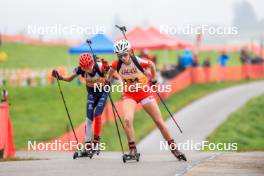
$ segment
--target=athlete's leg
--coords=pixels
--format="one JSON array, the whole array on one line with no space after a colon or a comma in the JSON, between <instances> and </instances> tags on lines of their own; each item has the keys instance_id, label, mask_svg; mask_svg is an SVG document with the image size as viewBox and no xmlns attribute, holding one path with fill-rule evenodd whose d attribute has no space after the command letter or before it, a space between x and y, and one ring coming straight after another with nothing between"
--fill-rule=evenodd
<instances>
[{"instance_id":1,"label":"athlete's leg","mask_svg":"<svg viewBox=\"0 0 264 176\"><path fill-rule=\"evenodd\" d=\"M133 125L134 114L136 109L137 103L137 102L132 99L128 98L127 98L123 100L122 103L124 115L124 121L125 131L127 136L128 142L134 142L135 140L135 135Z\"/></svg>"},{"instance_id":2,"label":"athlete's leg","mask_svg":"<svg viewBox=\"0 0 264 176\"><path fill-rule=\"evenodd\" d=\"M155 99L151 99L153 100L146 101L144 105L141 101L143 107L145 110L151 117L159 129L165 139L170 147L171 151L174 156L180 160L185 160L186 162L186 158L184 154L178 150L178 148L171 135L167 127L166 126L161 114L160 110L157 103Z\"/></svg>"},{"instance_id":3,"label":"athlete's leg","mask_svg":"<svg viewBox=\"0 0 264 176\"><path fill-rule=\"evenodd\" d=\"M102 92L100 93L101 95L96 106L94 117L95 117L94 130L94 142L97 142L98 143L100 139L101 127L101 116L103 112L109 93L105 92Z\"/></svg>"},{"instance_id":4,"label":"athlete's leg","mask_svg":"<svg viewBox=\"0 0 264 176\"><path fill-rule=\"evenodd\" d=\"M92 126L94 114L94 108L95 100L95 96L91 93L89 93L87 98L86 113L86 137L85 142L87 143L91 143L92 130Z\"/></svg>"},{"instance_id":5,"label":"athlete's leg","mask_svg":"<svg viewBox=\"0 0 264 176\"><path fill-rule=\"evenodd\" d=\"M136 109L137 103L135 100L128 98L126 99L124 99L122 103L124 115L125 127L125 132L127 136L128 142L129 151L129 155L134 156L137 154L137 151L135 143L135 134L133 125L134 115Z\"/></svg>"},{"instance_id":6,"label":"athlete's leg","mask_svg":"<svg viewBox=\"0 0 264 176\"><path fill-rule=\"evenodd\" d=\"M148 100L150 101L143 104L142 105L144 109L151 117L159 129L161 133L167 142L168 141L172 139L172 137L167 127L166 126L161 114L160 110L156 101L153 97L152 99Z\"/></svg>"}]
</instances>

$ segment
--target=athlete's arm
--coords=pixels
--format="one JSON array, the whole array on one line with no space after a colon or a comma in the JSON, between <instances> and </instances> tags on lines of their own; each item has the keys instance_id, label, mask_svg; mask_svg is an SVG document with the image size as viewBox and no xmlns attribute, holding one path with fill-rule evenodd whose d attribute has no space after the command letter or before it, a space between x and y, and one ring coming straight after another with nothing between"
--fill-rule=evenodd
<instances>
[{"instance_id":1,"label":"athlete's arm","mask_svg":"<svg viewBox=\"0 0 264 176\"><path fill-rule=\"evenodd\" d=\"M117 66L118 61L116 60L114 60L110 68L109 74L107 79L108 81L112 80L110 79L113 78L113 77L118 79L119 77L118 78L118 73L116 72Z\"/></svg>"},{"instance_id":2,"label":"athlete's arm","mask_svg":"<svg viewBox=\"0 0 264 176\"><path fill-rule=\"evenodd\" d=\"M116 70L112 68L110 68L109 74L107 80L111 80L111 78L116 77L113 75L116 75L115 72L116 74Z\"/></svg>"},{"instance_id":3,"label":"athlete's arm","mask_svg":"<svg viewBox=\"0 0 264 176\"><path fill-rule=\"evenodd\" d=\"M119 80L120 79L121 79L120 75L115 71L113 75L113 79Z\"/></svg>"},{"instance_id":4,"label":"athlete's arm","mask_svg":"<svg viewBox=\"0 0 264 176\"><path fill-rule=\"evenodd\" d=\"M150 68L152 79L149 81L156 81L157 80L156 73L156 68L155 64L151 61L149 61L149 63L148 67Z\"/></svg>"},{"instance_id":5,"label":"athlete's arm","mask_svg":"<svg viewBox=\"0 0 264 176\"><path fill-rule=\"evenodd\" d=\"M67 82L69 82L72 81L76 76L77 78L77 73L76 75L75 73L67 77L62 77L62 81L63 80Z\"/></svg>"},{"instance_id":6,"label":"athlete's arm","mask_svg":"<svg viewBox=\"0 0 264 176\"><path fill-rule=\"evenodd\" d=\"M52 72L52 76L55 77L56 77L60 80L62 80L68 82L72 81L76 76L77 78L77 74L74 72L71 76L65 77L61 76L58 72L57 70L53 70Z\"/></svg>"}]
</instances>

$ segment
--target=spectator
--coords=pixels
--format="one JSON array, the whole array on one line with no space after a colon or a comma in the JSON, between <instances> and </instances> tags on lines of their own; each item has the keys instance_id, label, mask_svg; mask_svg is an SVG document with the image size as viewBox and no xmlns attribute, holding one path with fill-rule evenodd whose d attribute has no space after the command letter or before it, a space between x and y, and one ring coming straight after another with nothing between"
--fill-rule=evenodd
<instances>
[{"instance_id":1,"label":"spectator","mask_svg":"<svg viewBox=\"0 0 264 176\"><path fill-rule=\"evenodd\" d=\"M185 70L184 60L182 56L180 54L178 57L178 70L181 71Z\"/></svg>"},{"instance_id":2,"label":"spectator","mask_svg":"<svg viewBox=\"0 0 264 176\"><path fill-rule=\"evenodd\" d=\"M192 65L193 61L193 57L191 51L188 49L187 48L184 52L184 54L182 56L182 63L183 61L182 66L183 64L184 69L190 67Z\"/></svg>"},{"instance_id":3,"label":"spectator","mask_svg":"<svg viewBox=\"0 0 264 176\"><path fill-rule=\"evenodd\" d=\"M204 61L202 65L204 67L210 67L211 66L210 57L207 57Z\"/></svg>"},{"instance_id":4,"label":"spectator","mask_svg":"<svg viewBox=\"0 0 264 176\"><path fill-rule=\"evenodd\" d=\"M223 52L222 50L222 53L219 57L218 59L219 63L220 66L225 67L226 66L229 59L229 57L224 50Z\"/></svg>"},{"instance_id":5,"label":"spectator","mask_svg":"<svg viewBox=\"0 0 264 176\"><path fill-rule=\"evenodd\" d=\"M218 81L222 81L226 79L226 71L227 73L226 66L229 59L229 56L225 53L227 52L223 51L222 52L218 59L219 65L221 66L220 73L220 80Z\"/></svg>"},{"instance_id":6,"label":"spectator","mask_svg":"<svg viewBox=\"0 0 264 176\"><path fill-rule=\"evenodd\" d=\"M139 57L143 58L144 59L150 60L154 63L155 63L156 66L156 57L150 54L149 50L144 50L140 52Z\"/></svg>"},{"instance_id":7,"label":"spectator","mask_svg":"<svg viewBox=\"0 0 264 176\"><path fill-rule=\"evenodd\" d=\"M9 102L8 91L5 89L3 89L2 92L2 97L1 102Z\"/></svg>"},{"instance_id":8,"label":"spectator","mask_svg":"<svg viewBox=\"0 0 264 176\"><path fill-rule=\"evenodd\" d=\"M194 54L192 64L193 67L198 67L199 66L198 55L196 54Z\"/></svg>"},{"instance_id":9,"label":"spectator","mask_svg":"<svg viewBox=\"0 0 264 176\"><path fill-rule=\"evenodd\" d=\"M263 63L263 59L258 55L255 56L257 57L254 57L251 61L252 64L259 64Z\"/></svg>"},{"instance_id":10,"label":"spectator","mask_svg":"<svg viewBox=\"0 0 264 176\"><path fill-rule=\"evenodd\" d=\"M251 59L248 53L245 48L243 48L240 53L240 60L242 64L250 64L251 63Z\"/></svg>"},{"instance_id":11,"label":"spectator","mask_svg":"<svg viewBox=\"0 0 264 176\"><path fill-rule=\"evenodd\" d=\"M204 69L205 79L205 80L207 83L210 79L210 69L209 68L211 67L211 63L210 59L211 61L210 57L206 57L206 58L203 63L202 65Z\"/></svg>"}]
</instances>

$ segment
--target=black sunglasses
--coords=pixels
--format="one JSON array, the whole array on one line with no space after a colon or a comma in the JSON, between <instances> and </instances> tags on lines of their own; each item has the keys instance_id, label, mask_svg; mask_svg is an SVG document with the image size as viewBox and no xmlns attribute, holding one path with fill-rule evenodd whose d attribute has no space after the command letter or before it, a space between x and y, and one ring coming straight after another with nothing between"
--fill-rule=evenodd
<instances>
[{"instance_id":1,"label":"black sunglasses","mask_svg":"<svg viewBox=\"0 0 264 176\"><path fill-rule=\"evenodd\" d=\"M121 58L126 57L130 54L126 53L123 53L125 54L120 54L119 53L118 58L123 59Z\"/></svg>"}]
</instances>

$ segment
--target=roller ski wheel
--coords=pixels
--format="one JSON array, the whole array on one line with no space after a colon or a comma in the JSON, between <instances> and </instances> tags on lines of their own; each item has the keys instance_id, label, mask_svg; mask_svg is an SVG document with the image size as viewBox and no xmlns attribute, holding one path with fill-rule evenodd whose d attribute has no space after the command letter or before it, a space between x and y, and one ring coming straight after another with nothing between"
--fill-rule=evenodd
<instances>
[{"instance_id":1,"label":"roller ski wheel","mask_svg":"<svg viewBox=\"0 0 264 176\"><path fill-rule=\"evenodd\" d=\"M94 152L98 157L100 153L100 150L95 150Z\"/></svg>"},{"instance_id":2,"label":"roller ski wheel","mask_svg":"<svg viewBox=\"0 0 264 176\"><path fill-rule=\"evenodd\" d=\"M91 160L94 154L93 150L91 149L87 150L86 150L84 154L84 157L89 157Z\"/></svg>"},{"instance_id":3,"label":"roller ski wheel","mask_svg":"<svg viewBox=\"0 0 264 176\"><path fill-rule=\"evenodd\" d=\"M100 143L99 142L95 142L94 145L93 151L95 155L96 153L97 157L100 153L99 145Z\"/></svg>"},{"instance_id":4,"label":"roller ski wheel","mask_svg":"<svg viewBox=\"0 0 264 176\"><path fill-rule=\"evenodd\" d=\"M93 148L92 152L94 156L96 153L97 157L100 153L100 150L94 149Z\"/></svg>"},{"instance_id":5,"label":"roller ski wheel","mask_svg":"<svg viewBox=\"0 0 264 176\"><path fill-rule=\"evenodd\" d=\"M74 152L73 157L73 159L75 159L83 157L89 157L91 160L94 154L95 153L91 150L85 150L87 151L82 150L84 151L78 151Z\"/></svg>"},{"instance_id":6,"label":"roller ski wheel","mask_svg":"<svg viewBox=\"0 0 264 176\"><path fill-rule=\"evenodd\" d=\"M135 155L125 154L124 154L122 158L124 163L126 163L126 161L131 161L135 160L135 161L139 162L140 158L140 153L136 153Z\"/></svg>"},{"instance_id":7,"label":"roller ski wheel","mask_svg":"<svg viewBox=\"0 0 264 176\"><path fill-rule=\"evenodd\" d=\"M78 152L74 152L73 157L73 159L76 159L78 156L79 155Z\"/></svg>"},{"instance_id":8,"label":"roller ski wheel","mask_svg":"<svg viewBox=\"0 0 264 176\"><path fill-rule=\"evenodd\" d=\"M122 157L123 161L123 163L126 163L126 155L125 153Z\"/></svg>"}]
</instances>

